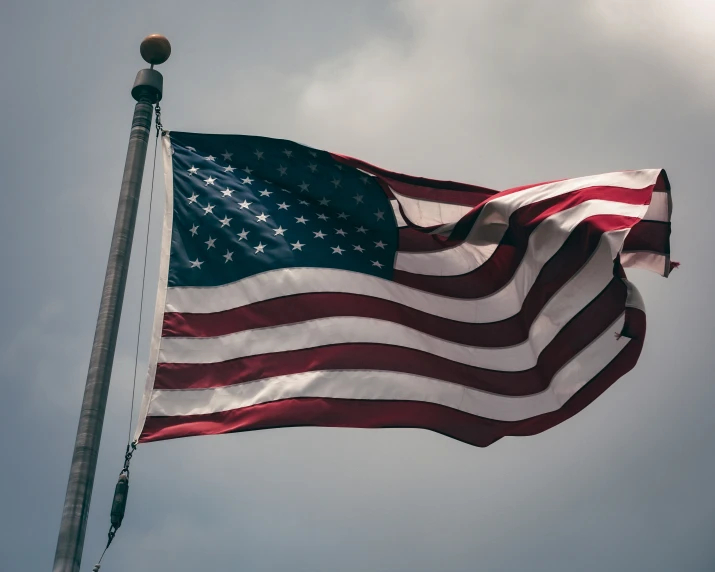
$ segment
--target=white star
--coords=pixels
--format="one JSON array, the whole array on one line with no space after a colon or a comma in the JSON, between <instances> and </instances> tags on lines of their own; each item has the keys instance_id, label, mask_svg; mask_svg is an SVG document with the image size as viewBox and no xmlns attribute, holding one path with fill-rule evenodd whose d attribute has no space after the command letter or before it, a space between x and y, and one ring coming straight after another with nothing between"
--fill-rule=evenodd
<instances>
[{"instance_id":1,"label":"white star","mask_svg":"<svg viewBox=\"0 0 715 572\"><path fill-rule=\"evenodd\" d=\"M243 184L250 185L253 181L254 180L249 177L247 177L241 180L241 181Z\"/></svg>"},{"instance_id":2,"label":"white star","mask_svg":"<svg viewBox=\"0 0 715 572\"><path fill-rule=\"evenodd\" d=\"M278 203L279 210L286 210L288 209L290 205L289 205L284 202L280 203Z\"/></svg>"},{"instance_id":3,"label":"white star","mask_svg":"<svg viewBox=\"0 0 715 572\"><path fill-rule=\"evenodd\" d=\"M308 202L304 200L299 200L298 203L306 206L309 206L309 202Z\"/></svg>"},{"instance_id":4,"label":"white star","mask_svg":"<svg viewBox=\"0 0 715 572\"><path fill-rule=\"evenodd\" d=\"M225 197L228 196L229 198L232 194L233 190L232 190L228 188L226 190L222 191L222 195Z\"/></svg>"},{"instance_id":5,"label":"white star","mask_svg":"<svg viewBox=\"0 0 715 572\"><path fill-rule=\"evenodd\" d=\"M190 204L194 203L197 201L198 197L198 195L194 193L193 192L192 196L187 199L189 203Z\"/></svg>"},{"instance_id":6,"label":"white star","mask_svg":"<svg viewBox=\"0 0 715 572\"><path fill-rule=\"evenodd\" d=\"M379 242L375 242L375 247L378 248L385 249L383 248L387 245L381 241L377 241Z\"/></svg>"},{"instance_id":7,"label":"white star","mask_svg":"<svg viewBox=\"0 0 715 572\"><path fill-rule=\"evenodd\" d=\"M347 233L342 229L336 229L336 234L343 236L343 237L346 236Z\"/></svg>"},{"instance_id":8,"label":"white star","mask_svg":"<svg viewBox=\"0 0 715 572\"><path fill-rule=\"evenodd\" d=\"M230 221L233 219L226 216L225 215L224 219L220 219L219 222L221 222L221 227L228 226L230 226Z\"/></svg>"},{"instance_id":9,"label":"white star","mask_svg":"<svg viewBox=\"0 0 715 572\"><path fill-rule=\"evenodd\" d=\"M365 234L367 231L367 229L362 226L358 227L356 227L357 232Z\"/></svg>"},{"instance_id":10,"label":"white star","mask_svg":"<svg viewBox=\"0 0 715 572\"><path fill-rule=\"evenodd\" d=\"M204 180L204 181L207 186L209 185L213 185L216 179L211 177L207 178L209 179Z\"/></svg>"},{"instance_id":11,"label":"white star","mask_svg":"<svg viewBox=\"0 0 715 572\"><path fill-rule=\"evenodd\" d=\"M371 261L373 266L375 266L379 268L381 268L384 266L378 261Z\"/></svg>"},{"instance_id":12,"label":"white star","mask_svg":"<svg viewBox=\"0 0 715 572\"><path fill-rule=\"evenodd\" d=\"M270 216L263 213L259 214L261 215L256 215L257 220L261 222L267 222L267 218Z\"/></svg>"},{"instance_id":13,"label":"white star","mask_svg":"<svg viewBox=\"0 0 715 572\"><path fill-rule=\"evenodd\" d=\"M193 152L196 152L196 149L194 147L188 146L187 145L186 149Z\"/></svg>"},{"instance_id":14,"label":"white star","mask_svg":"<svg viewBox=\"0 0 715 572\"><path fill-rule=\"evenodd\" d=\"M301 241L297 241L296 243L291 243L291 246L294 248L291 250L301 250L302 252L302 247L306 245L299 242Z\"/></svg>"},{"instance_id":15,"label":"white star","mask_svg":"<svg viewBox=\"0 0 715 572\"><path fill-rule=\"evenodd\" d=\"M288 189L282 188L278 189L281 190L281 191L286 193L291 194L291 193Z\"/></svg>"},{"instance_id":16,"label":"white star","mask_svg":"<svg viewBox=\"0 0 715 572\"><path fill-rule=\"evenodd\" d=\"M308 166L308 167L311 171L311 172L315 173L317 170L317 165L312 163L311 162Z\"/></svg>"},{"instance_id":17,"label":"white star","mask_svg":"<svg viewBox=\"0 0 715 572\"><path fill-rule=\"evenodd\" d=\"M208 245L207 248L207 250L215 247L214 244L216 240L217 239L214 239L209 236L209 240L204 243Z\"/></svg>"},{"instance_id":18,"label":"white star","mask_svg":"<svg viewBox=\"0 0 715 572\"><path fill-rule=\"evenodd\" d=\"M321 205L324 206L328 206L328 205L330 202L330 200L325 197L319 201L320 206Z\"/></svg>"},{"instance_id":19,"label":"white star","mask_svg":"<svg viewBox=\"0 0 715 572\"><path fill-rule=\"evenodd\" d=\"M266 196L267 197L271 195L273 193L271 192L266 189L258 193L262 196Z\"/></svg>"},{"instance_id":20,"label":"white star","mask_svg":"<svg viewBox=\"0 0 715 572\"><path fill-rule=\"evenodd\" d=\"M208 155L210 156L205 157L206 160L211 161L215 161L215 157L212 155Z\"/></svg>"},{"instance_id":21,"label":"white star","mask_svg":"<svg viewBox=\"0 0 715 572\"><path fill-rule=\"evenodd\" d=\"M199 169L192 165L192 166L188 171L190 174L190 176L197 173Z\"/></svg>"},{"instance_id":22,"label":"white star","mask_svg":"<svg viewBox=\"0 0 715 572\"><path fill-rule=\"evenodd\" d=\"M205 262L202 261L199 261L198 257L195 261L190 261L191 267L192 268L197 268L201 269L201 265Z\"/></svg>"},{"instance_id":23,"label":"white star","mask_svg":"<svg viewBox=\"0 0 715 572\"><path fill-rule=\"evenodd\" d=\"M283 229L282 226L277 227L279 228L273 229L275 234L274 236L280 235L283 236L286 231L286 229Z\"/></svg>"},{"instance_id":24,"label":"white star","mask_svg":"<svg viewBox=\"0 0 715 572\"><path fill-rule=\"evenodd\" d=\"M312 157L316 157L317 155L318 154L314 151L308 151L308 152Z\"/></svg>"},{"instance_id":25,"label":"white star","mask_svg":"<svg viewBox=\"0 0 715 572\"><path fill-rule=\"evenodd\" d=\"M353 245L354 250L361 252L361 253L364 252L364 248L359 245Z\"/></svg>"},{"instance_id":26,"label":"white star","mask_svg":"<svg viewBox=\"0 0 715 572\"><path fill-rule=\"evenodd\" d=\"M357 194L353 197L355 199L357 204L363 203L363 195Z\"/></svg>"},{"instance_id":27,"label":"white star","mask_svg":"<svg viewBox=\"0 0 715 572\"><path fill-rule=\"evenodd\" d=\"M318 232L314 232L314 238L319 238L323 239L326 235L320 231L316 231Z\"/></svg>"},{"instance_id":28,"label":"white star","mask_svg":"<svg viewBox=\"0 0 715 572\"><path fill-rule=\"evenodd\" d=\"M258 160L264 159L263 158L263 152L257 149L254 152L254 156L255 154Z\"/></svg>"},{"instance_id":29,"label":"white star","mask_svg":"<svg viewBox=\"0 0 715 572\"><path fill-rule=\"evenodd\" d=\"M229 165L224 168L224 172L231 172L231 173L236 169L230 165Z\"/></svg>"},{"instance_id":30,"label":"white star","mask_svg":"<svg viewBox=\"0 0 715 572\"><path fill-rule=\"evenodd\" d=\"M282 176L286 175L287 171L287 167L284 167L282 164L277 170L279 171L280 175L281 176Z\"/></svg>"},{"instance_id":31,"label":"white star","mask_svg":"<svg viewBox=\"0 0 715 572\"><path fill-rule=\"evenodd\" d=\"M341 254L345 251L340 247L338 246L336 247L331 247L333 251L333 254L338 254L343 255Z\"/></svg>"},{"instance_id":32,"label":"white star","mask_svg":"<svg viewBox=\"0 0 715 572\"><path fill-rule=\"evenodd\" d=\"M242 170L248 175L252 174L252 172L254 171L247 166L243 169Z\"/></svg>"},{"instance_id":33,"label":"white star","mask_svg":"<svg viewBox=\"0 0 715 572\"><path fill-rule=\"evenodd\" d=\"M289 158L292 157L292 151L287 149L285 149L281 152L284 154Z\"/></svg>"},{"instance_id":34,"label":"white star","mask_svg":"<svg viewBox=\"0 0 715 572\"><path fill-rule=\"evenodd\" d=\"M338 170L342 170L343 168L343 166L338 164L339 165L335 165Z\"/></svg>"},{"instance_id":35,"label":"white star","mask_svg":"<svg viewBox=\"0 0 715 572\"><path fill-rule=\"evenodd\" d=\"M374 213L378 220L384 220L384 212L379 210L375 213Z\"/></svg>"},{"instance_id":36,"label":"white star","mask_svg":"<svg viewBox=\"0 0 715 572\"><path fill-rule=\"evenodd\" d=\"M341 180L337 178L334 178L331 182L337 190L341 183Z\"/></svg>"},{"instance_id":37,"label":"white star","mask_svg":"<svg viewBox=\"0 0 715 572\"><path fill-rule=\"evenodd\" d=\"M204 216L209 213L213 214L213 208L216 208L212 205L208 204L207 206L202 209L206 212L205 213Z\"/></svg>"},{"instance_id":38,"label":"white star","mask_svg":"<svg viewBox=\"0 0 715 572\"><path fill-rule=\"evenodd\" d=\"M309 184L302 182L299 186L301 192L308 192Z\"/></svg>"},{"instance_id":39,"label":"white star","mask_svg":"<svg viewBox=\"0 0 715 572\"><path fill-rule=\"evenodd\" d=\"M239 205L241 209L248 209L248 207L253 203L248 202L244 199L245 200L237 205Z\"/></svg>"},{"instance_id":40,"label":"white star","mask_svg":"<svg viewBox=\"0 0 715 572\"><path fill-rule=\"evenodd\" d=\"M262 253L264 253L264 249L266 245L263 245L262 242L258 242L260 243L255 247L252 247L256 250L255 254Z\"/></svg>"},{"instance_id":41,"label":"white star","mask_svg":"<svg viewBox=\"0 0 715 572\"><path fill-rule=\"evenodd\" d=\"M241 232L237 234L239 237L239 242L242 240L247 240L247 235L248 235L250 231L247 231L244 229L243 228Z\"/></svg>"},{"instance_id":42,"label":"white star","mask_svg":"<svg viewBox=\"0 0 715 572\"><path fill-rule=\"evenodd\" d=\"M362 184L367 184L369 177L368 176L362 176L360 180L364 183Z\"/></svg>"},{"instance_id":43,"label":"white star","mask_svg":"<svg viewBox=\"0 0 715 572\"><path fill-rule=\"evenodd\" d=\"M327 221L328 219L328 217L322 213L317 215L319 219L324 220L322 221Z\"/></svg>"},{"instance_id":44,"label":"white star","mask_svg":"<svg viewBox=\"0 0 715 572\"><path fill-rule=\"evenodd\" d=\"M338 218L345 219L346 219L350 216L343 212L342 212L338 214Z\"/></svg>"},{"instance_id":45,"label":"white star","mask_svg":"<svg viewBox=\"0 0 715 572\"><path fill-rule=\"evenodd\" d=\"M232 258L233 252L227 249L227 251L225 255L222 256L227 260L224 262L228 263L230 261L232 261Z\"/></svg>"},{"instance_id":46,"label":"white star","mask_svg":"<svg viewBox=\"0 0 715 572\"><path fill-rule=\"evenodd\" d=\"M233 153L231 153L226 150L225 151L222 155L225 161L230 161L232 157Z\"/></svg>"},{"instance_id":47,"label":"white star","mask_svg":"<svg viewBox=\"0 0 715 572\"><path fill-rule=\"evenodd\" d=\"M307 219L302 216L298 217L296 217L296 222L301 224L305 224L309 219Z\"/></svg>"},{"instance_id":48,"label":"white star","mask_svg":"<svg viewBox=\"0 0 715 572\"><path fill-rule=\"evenodd\" d=\"M198 230L199 226L194 224L190 230L190 231L193 236L195 236L198 234Z\"/></svg>"}]
</instances>

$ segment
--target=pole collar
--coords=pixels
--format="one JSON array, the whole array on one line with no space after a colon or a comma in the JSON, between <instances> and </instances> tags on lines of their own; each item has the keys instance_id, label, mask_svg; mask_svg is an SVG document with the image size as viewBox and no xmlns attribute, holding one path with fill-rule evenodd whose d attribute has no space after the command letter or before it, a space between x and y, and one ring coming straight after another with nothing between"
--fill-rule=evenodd
<instances>
[{"instance_id":1,"label":"pole collar","mask_svg":"<svg viewBox=\"0 0 715 572\"><path fill-rule=\"evenodd\" d=\"M150 99L154 102L158 102L162 99L163 83L163 76L157 71L153 69L141 69L137 75L131 93L133 98L138 101L148 94Z\"/></svg>"}]
</instances>

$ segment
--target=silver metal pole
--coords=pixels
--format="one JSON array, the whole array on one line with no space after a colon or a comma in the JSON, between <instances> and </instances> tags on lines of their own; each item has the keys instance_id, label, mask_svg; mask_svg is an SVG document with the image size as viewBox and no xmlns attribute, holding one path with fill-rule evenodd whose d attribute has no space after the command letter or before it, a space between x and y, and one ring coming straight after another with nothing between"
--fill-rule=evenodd
<instances>
[{"instance_id":1,"label":"silver metal pole","mask_svg":"<svg viewBox=\"0 0 715 572\"><path fill-rule=\"evenodd\" d=\"M162 76L152 66L165 62L171 52L169 42L163 36L151 35L142 42L141 51L143 57L153 68L139 71L131 94L137 102L135 107L108 262L75 443L54 561L53 572L79 572L102 430L126 282L151 123L153 107L162 97Z\"/></svg>"}]
</instances>

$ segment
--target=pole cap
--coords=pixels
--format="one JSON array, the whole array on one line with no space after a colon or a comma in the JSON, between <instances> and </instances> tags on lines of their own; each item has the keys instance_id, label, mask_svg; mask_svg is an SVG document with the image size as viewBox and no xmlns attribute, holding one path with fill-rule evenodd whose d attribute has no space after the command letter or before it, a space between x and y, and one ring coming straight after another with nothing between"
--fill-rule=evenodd
<instances>
[{"instance_id":1,"label":"pole cap","mask_svg":"<svg viewBox=\"0 0 715 572\"><path fill-rule=\"evenodd\" d=\"M151 34L144 38L140 46L140 53L143 59L152 66L161 64L168 60L171 53L171 45L168 39L164 36L160 34Z\"/></svg>"}]
</instances>

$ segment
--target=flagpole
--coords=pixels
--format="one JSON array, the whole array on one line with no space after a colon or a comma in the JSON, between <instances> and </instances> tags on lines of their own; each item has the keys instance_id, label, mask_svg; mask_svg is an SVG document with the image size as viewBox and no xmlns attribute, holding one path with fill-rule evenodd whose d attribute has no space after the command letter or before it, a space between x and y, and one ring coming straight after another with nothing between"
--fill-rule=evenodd
<instances>
[{"instance_id":1,"label":"flagpole","mask_svg":"<svg viewBox=\"0 0 715 572\"><path fill-rule=\"evenodd\" d=\"M73 454L52 572L79 572L103 424L130 257L146 154L150 134L153 106L162 98L163 76L153 67L168 60L171 48L165 36L151 35L143 40L140 49L141 55L152 67L138 72L131 94L136 101L107 267Z\"/></svg>"}]
</instances>

